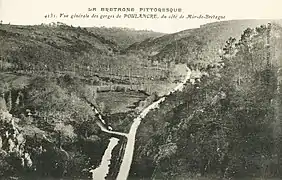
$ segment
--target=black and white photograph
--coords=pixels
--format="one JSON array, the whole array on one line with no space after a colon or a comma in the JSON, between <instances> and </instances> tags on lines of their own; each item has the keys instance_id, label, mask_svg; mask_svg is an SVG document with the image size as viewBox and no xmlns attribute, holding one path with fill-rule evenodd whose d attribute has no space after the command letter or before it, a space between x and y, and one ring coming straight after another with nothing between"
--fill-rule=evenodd
<instances>
[{"instance_id":1,"label":"black and white photograph","mask_svg":"<svg viewBox=\"0 0 282 180\"><path fill-rule=\"evenodd\" d=\"M0 0L0 180L282 180L282 69L282 3L278 0L239 1L209 0L192 1L190 0L154 1L105 0L101 1L49 0Z\"/></svg>"}]
</instances>

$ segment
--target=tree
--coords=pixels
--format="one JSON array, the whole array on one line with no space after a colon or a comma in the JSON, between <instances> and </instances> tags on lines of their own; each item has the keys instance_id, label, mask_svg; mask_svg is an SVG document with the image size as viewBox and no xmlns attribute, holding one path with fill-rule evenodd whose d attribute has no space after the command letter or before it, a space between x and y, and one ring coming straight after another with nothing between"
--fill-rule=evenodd
<instances>
[{"instance_id":1,"label":"tree","mask_svg":"<svg viewBox=\"0 0 282 180\"><path fill-rule=\"evenodd\" d=\"M73 141L76 136L76 135L72 126L70 125L64 125L63 123L59 123L55 125L54 129L57 133L58 137L59 155L63 162L57 162L60 164L62 163L62 176L64 176L67 172L68 164L70 160L70 156L68 152L64 149L62 145L68 142L69 141Z\"/></svg>"}]
</instances>

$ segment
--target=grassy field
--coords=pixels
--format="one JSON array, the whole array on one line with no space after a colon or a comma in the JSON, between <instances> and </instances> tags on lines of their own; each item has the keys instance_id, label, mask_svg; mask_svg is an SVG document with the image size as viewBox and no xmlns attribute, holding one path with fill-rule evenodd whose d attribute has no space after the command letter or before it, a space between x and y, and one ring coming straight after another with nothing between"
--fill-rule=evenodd
<instances>
[{"instance_id":1,"label":"grassy field","mask_svg":"<svg viewBox=\"0 0 282 180\"><path fill-rule=\"evenodd\" d=\"M110 112L111 114L123 112L127 112L134 109L136 107L135 103L139 103L137 102L146 98L146 97L147 96L142 93L134 92L99 92L98 95L97 102L99 103L103 102L105 106L106 111Z\"/></svg>"}]
</instances>

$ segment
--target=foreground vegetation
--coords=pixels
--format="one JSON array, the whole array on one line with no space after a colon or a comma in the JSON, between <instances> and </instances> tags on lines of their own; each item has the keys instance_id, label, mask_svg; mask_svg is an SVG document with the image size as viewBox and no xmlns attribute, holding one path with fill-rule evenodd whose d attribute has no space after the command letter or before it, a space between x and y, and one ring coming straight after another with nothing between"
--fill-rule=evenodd
<instances>
[{"instance_id":1,"label":"foreground vegetation","mask_svg":"<svg viewBox=\"0 0 282 180\"><path fill-rule=\"evenodd\" d=\"M281 39L282 27L276 24L265 26L261 26L254 29L249 28L245 30L240 39L231 38L227 41L221 57L222 68L210 68L208 77L202 78L200 82L193 86L188 85L184 91L169 97L158 110L149 113L140 128L137 141L138 146L135 152L135 162L131 170L131 175L139 178L166 179L187 179L197 176L210 178L215 177L222 179L226 178L259 177L266 178L281 177L281 121L282 117L281 110L281 71Z\"/></svg>"}]
</instances>

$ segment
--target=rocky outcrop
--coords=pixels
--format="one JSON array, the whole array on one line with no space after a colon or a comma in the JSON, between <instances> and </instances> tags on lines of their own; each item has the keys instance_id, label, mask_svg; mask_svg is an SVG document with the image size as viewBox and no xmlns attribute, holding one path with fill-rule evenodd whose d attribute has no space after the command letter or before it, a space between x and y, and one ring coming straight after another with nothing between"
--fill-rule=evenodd
<instances>
[{"instance_id":1,"label":"rocky outcrop","mask_svg":"<svg viewBox=\"0 0 282 180\"><path fill-rule=\"evenodd\" d=\"M2 157L0 158L6 158L13 157L16 159L21 161L21 166L24 168L31 168L33 164L32 160L28 151L26 151L25 146L26 140L21 132L20 128L17 125L18 119L12 116L9 112L2 109L1 111L0 109L0 126L1 124L0 131L0 153Z\"/></svg>"}]
</instances>

